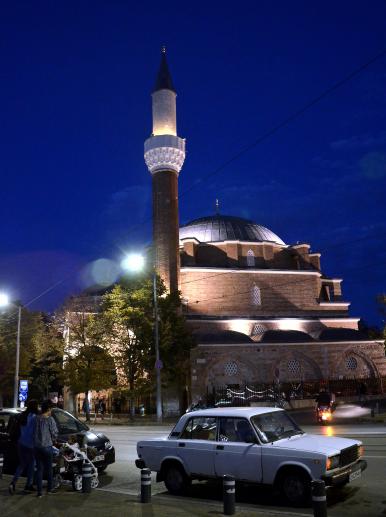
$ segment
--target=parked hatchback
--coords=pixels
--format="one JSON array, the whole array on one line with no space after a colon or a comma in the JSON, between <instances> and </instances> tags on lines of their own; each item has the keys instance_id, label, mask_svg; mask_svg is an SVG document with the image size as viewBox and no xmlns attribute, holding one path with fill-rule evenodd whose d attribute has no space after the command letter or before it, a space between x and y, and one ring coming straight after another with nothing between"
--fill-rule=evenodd
<instances>
[{"instance_id":1,"label":"parked hatchback","mask_svg":"<svg viewBox=\"0 0 386 517\"><path fill-rule=\"evenodd\" d=\"M106 469L108 465L115 462L115 449L106 435L90 429L88 426L76 418L71 413L55 407L52 411L52 416L55 420L59 431L58 442L67 442L69 437L75 435L79 437L78 440L97 450L97 454L93 462L100 472ZM4 471L8 473L13 473L18 463L16 444L11 441L9 435L9 430L12 425L12 421L21 413L21 409L5 408L0 410L0 450L4 455Z\"/></svg>"}]
</instances>

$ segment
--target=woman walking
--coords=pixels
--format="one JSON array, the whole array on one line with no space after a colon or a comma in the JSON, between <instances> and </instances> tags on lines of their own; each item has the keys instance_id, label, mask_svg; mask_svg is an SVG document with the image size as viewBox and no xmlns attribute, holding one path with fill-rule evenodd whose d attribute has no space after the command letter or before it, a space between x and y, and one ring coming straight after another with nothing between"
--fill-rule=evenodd
<instances>
[{"instance_id":1,"label":"woman walking","mask_svg":"<svg viewBox=\"0 0 386 517\"><path fill-rule=\"evenodd\" d=\"M50 494L57 493L53 488L53 468L52 470L53 457L52 446L58 435L58 430L55 421L51 416L51 412L53 405L51 401L47 400L42 403L41 410L41 415L36 416L34 432L34 451L37 468L37 497L42 497L42 489L43 469L47 474L47 493Z\"/></svg>"},{"instance_id":2,"label":"woman walking","mask_svg":"<svg viewBox=\"0 0 386 517\"><path fill-rule=\"evenodd\" d=\"M35 400L31 400L27 402L27 408L18 418L18 423L20 435L18 439L17 448L19 458L19 462L12 480L9 486L9 493L12 494L15 492L17 481L25 469L27 478L27 479L24 491L29 492L34 490L33 486L34 464L34 430L36 416L38 412L38 402Z\"/></svg>"}]
</instances>

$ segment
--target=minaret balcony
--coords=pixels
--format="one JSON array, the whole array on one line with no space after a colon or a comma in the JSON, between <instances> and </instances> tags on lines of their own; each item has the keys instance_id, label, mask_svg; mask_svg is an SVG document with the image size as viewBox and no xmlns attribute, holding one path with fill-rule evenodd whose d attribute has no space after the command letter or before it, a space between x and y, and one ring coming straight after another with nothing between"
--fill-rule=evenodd
<instances>
[{"instance_id":1,"label":"minaret balcony","mask_svg":"<svg viewBox=\"0 0 386 517\"><path fill-rule=\"evenodd\" d=\"M152 174L162 170L170 170L179 173L183 165L185 157L185 139L172 135L157 135L149 138L145 141L144 150L145 151L144 156L147 167Z\"/></svg>"}]
</instances>

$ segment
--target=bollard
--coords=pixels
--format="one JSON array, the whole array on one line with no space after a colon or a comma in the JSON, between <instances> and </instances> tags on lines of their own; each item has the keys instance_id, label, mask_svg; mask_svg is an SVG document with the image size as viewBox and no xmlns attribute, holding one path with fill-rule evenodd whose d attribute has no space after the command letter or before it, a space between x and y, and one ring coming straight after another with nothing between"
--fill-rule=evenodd
<instances>
[{"instance_id":1,"label":"bollard","mask_svg":"<svg viewBox=\"0 0 386 517\"><path fill-rule=\"evenodd\" d=\"M82 469L82 492L85 493L91 493L91 487L92 471L92 467L89 463L83 462Z\"/></svg>"},{"instance_id":2,"label":"bollard","mask_svg":"<svg viewBox=\"0 0 386 517\"><path fill-rule=\"evenodd\" d=\"M224 515L235 515L235 477L228 475L223 475L223 511Z\"/></svg>"},{"instance_id":3,"label":"bollard","mask_svg":"<svg viewBox=\"0 0 386 517\"><path fill-rule=\"evenodd\" d=\"M0 453L0 479L2 479L3 475L4 459L4 457L3 453Z\"/></svg>"},{"instance_id":4,"label":"bollard","mask_svg":"<svg viewBox=\"0 0 386 517\"><path fill-rule=\"evenodd\" d=\"M145 469L141 469L141 503L150 503L151 501L151 473L150 469L146 468Z\"/></svg>"},{"instance_id":5,"label":"bollard","mask_svg":"<svg viewBox=\"0 0 386 517\"><path fill-rule=\"evenodd\" d=\"M314 517L327 517L327 502L326 497L325 482L322 480L311 481L312 501L312 505L314 513Z\"/></svg>"}]
</instances>

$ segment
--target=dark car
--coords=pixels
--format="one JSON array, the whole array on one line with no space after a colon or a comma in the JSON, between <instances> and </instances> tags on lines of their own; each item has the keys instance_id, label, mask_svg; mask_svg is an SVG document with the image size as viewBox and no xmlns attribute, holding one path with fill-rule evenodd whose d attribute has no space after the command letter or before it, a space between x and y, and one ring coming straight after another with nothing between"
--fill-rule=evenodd
<instances>
[{"instance_id":1,"label":"dark car","mask_svg":"<svg viewBox=\"0 0 386 517\"><path fill-rule=\"evenodd\" d=\"M107 436L102 433L92 431L88 426L76 418L68 412L55 407L52 411L52 415L56 422L59 431L58 442L66 442L70 436L77 435L79 443L87 443L87 445L96 449L96 455L93 462L100 472L106 469L107 466L115 462L115 450ZM12 425L12 421L21 413L21 409L0 409L0 450L4 455L4 471L8 473L13 473L18 463L16 444L11 441L8 432Z\"/></svg>"}]
</instances>

